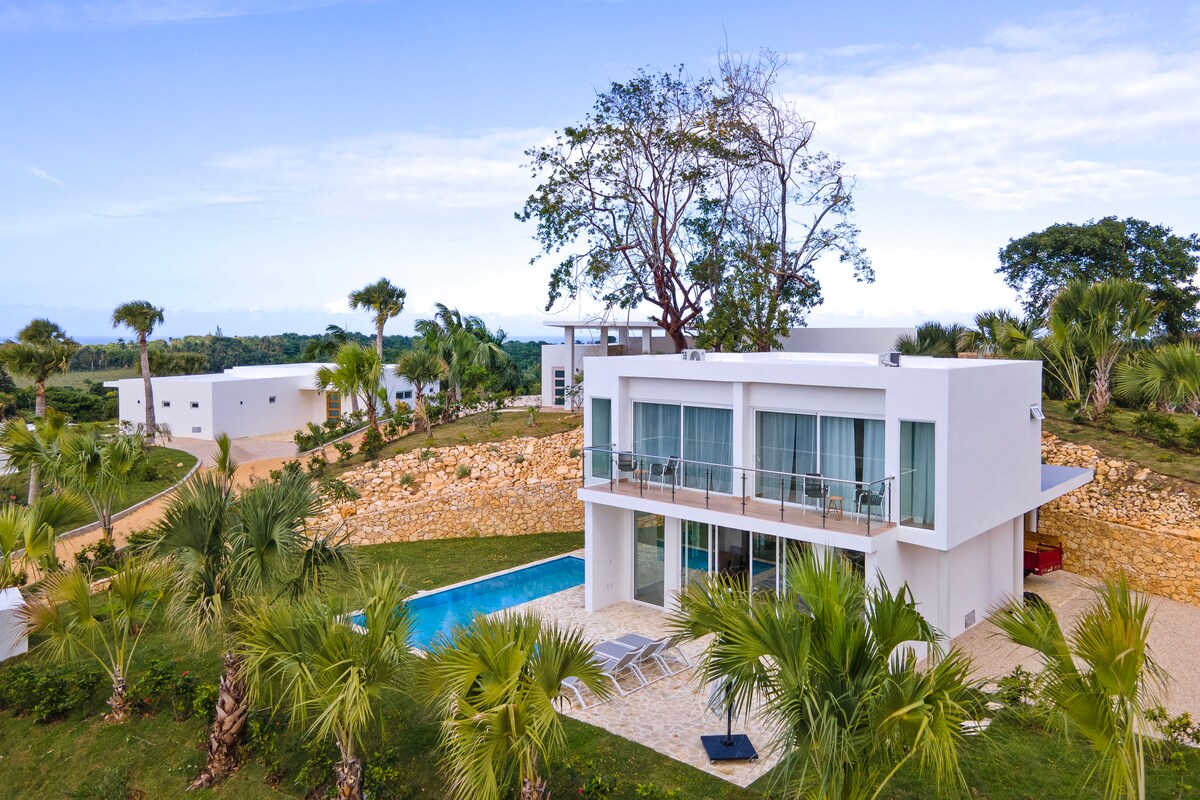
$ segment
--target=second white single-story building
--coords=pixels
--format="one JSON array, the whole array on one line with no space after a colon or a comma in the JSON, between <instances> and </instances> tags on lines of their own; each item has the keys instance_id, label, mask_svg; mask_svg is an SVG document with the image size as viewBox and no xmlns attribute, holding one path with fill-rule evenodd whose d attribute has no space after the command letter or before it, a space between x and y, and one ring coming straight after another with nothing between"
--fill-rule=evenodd
<instances>
[{"instance_id":1,"label":"second white single-story building","mask_svg":"<svg viewBox=\"0 0 1200 800\"><path fill-rule=\"evenodd\" d=\"M174 436L212 440L223 433L234 439L302 429L310 422L322 425L327 419L338 418L352 410L350 400L317 388L315 374L321 363L289 364L233 367L221 373L158 377L152 378L156 423L167 425ZM145 420L143 379L139 377L106 382L106 386L117 388L119 420L136 426ZM413 387L405 380L396 376L390 364L384 371L384 384L391 403L413 403Z\"/></svg>"}]
</instances>

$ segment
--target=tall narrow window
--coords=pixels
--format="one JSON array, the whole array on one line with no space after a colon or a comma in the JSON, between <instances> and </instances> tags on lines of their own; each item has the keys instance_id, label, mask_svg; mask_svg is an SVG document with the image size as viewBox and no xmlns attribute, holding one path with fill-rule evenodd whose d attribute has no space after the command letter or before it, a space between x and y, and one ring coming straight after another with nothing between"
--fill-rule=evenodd
<instances>
[{"instance_id":1,"label":"tall narrow window","mask_svg":"<svg viewBox=\"0 0 1200 800\"><path fill-rule=\"evenodd\" d=\"M732 474L730 469L719 466L732 464L733 451L732 438L732 411L728 409L684 406L683 411L683 437L682 458L689 460L684 469L683 483L687 487L697 489L710 489L716 492L729 493L732 486Z\"/></svg>"},{"instance_id":2,"label":"tall narrow window","mask_svg":"<svg viewBox=\"0 0 1200 800\"><path fill-rule=\"evenodd\" d=\"M566 386L565 369L555 368L553 371L553 379L554 405L559 406L565 405L565 390Z\"/></svg>"},{"instance_id":3,"label":"tall narrow window","mask_svg":"<svg viewBox=\"0 0 1200 800\"><path fill-rule=\"evenodd\" d=\"M909 526L932 529L934 525L935 484L934 467L935 440L933 423L900 421L901 446L900 451L900 524Z\"/></svg>"},{"instance_id":4,"label":"tall narrow window","mask_svg":"<svg viewBox=\"0 0 1200 800\"><path fill-rule=\"evenodd\" d=\"M756 496L777 500L796 501L803 484L801 475L817 473L817 418L813 415L759 411L756 415L756 466L761 470L756 477Z\"/></svg>"},{"instance_id":5,"label":"tall narrow window","mask_svg":"<svg viewBox=\"0 0 1200 800\"><path fill-rule=\"evenodd\" d=\"M665 595L665 520L664 516L635 511L634 518L634 599L659 606L664 605Z\"/></svg>"},{"instance_id":6,"label":"tall narrow window","mask_svg":"<svg viewBox=\"0 0 1200 800\"><path fill-rule=\"evenodd\" d=\"M830 486L830 493L846 495L855 488L851 482L870 484L883 478L884 464L884 424L882 420L877 420L822 416L820 420L820 470L823 477L844 482Z\"/></svg>"},{"instance_id":7,"label":"tall narrow window","mask_svg":"<svg viewBox=\"0 0 1200 800\"><path fill-rule=\"evenodd\" d=\"M640 403L634 403L634 448L637 453L654 457L655 464L671 457L681 457L681 410L679 405Z\"/></svg>"},{"instance_id":8,"label":"tall narrow window","mask_svg":"<svg viewBox=\"0 0 1200 800\"><path fill-rule=\"evenodd\" d=\"M614 450L612 432L611 407L611 400L606 398L593 398L591 402L591 445L609 451ZM611 477L612 461L612 452L599 452L593 451L591 455L591 476L597 478L607 478Z\"/></svg>"}]
</instances>

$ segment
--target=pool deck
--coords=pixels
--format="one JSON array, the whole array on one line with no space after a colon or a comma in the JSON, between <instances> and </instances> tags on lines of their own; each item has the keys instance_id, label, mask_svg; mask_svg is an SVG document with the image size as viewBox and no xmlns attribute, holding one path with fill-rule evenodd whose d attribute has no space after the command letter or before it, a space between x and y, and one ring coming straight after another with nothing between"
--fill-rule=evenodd
<instances>
[{"instance_id":1,"label":"pool deck","mask_svg":"<svg viewBox=\"0 0 1200 800\"><path fill-rule=\"evenodd\" d=\"M603 704L594 705L586 693L589 709L580 709L576 703L563 710L567 716L591 724L742 787L747 786L768 771L779 759L770 751L771 735L763 726L735 719L734 732L748 734L760 753L758 761L710 763L700 742L700 735L725 733L725 719L707 710L707 693L695 683L695 669L687 669L667 678L650 668L644 671L652 683L622 697L616 695ZM515 607L510 610L533 611L549 621L582 629L587 637L596 641L612 640L630 632L656 638L666 634L666 615L660 610L638 603L620 603L591 614L585 612L583 587L575 587ZM703 642L692 642L682 648L694 666L704 647ZM635 685L630 682L621 684L628 689Z\"/></svg>"}]
</instances>

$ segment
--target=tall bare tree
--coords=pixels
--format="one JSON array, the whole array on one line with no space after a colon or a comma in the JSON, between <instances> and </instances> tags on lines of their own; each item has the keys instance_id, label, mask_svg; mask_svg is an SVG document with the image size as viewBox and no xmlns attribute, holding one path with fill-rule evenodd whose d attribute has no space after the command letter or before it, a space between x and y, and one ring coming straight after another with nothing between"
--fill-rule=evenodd
<instances>
[{"instance_id":1,"label":"tall bare tree","mask_svg":"<svg viewBox=\"0 0 1200 800\"><path fill-rule=\"evenodd\" d=\"M565 295L574 300L582 289L595 295L610 308L629 309L643 302L656 306L655 318L679 351L688 345L685 332L702 316L713 281L710 272L692 266L712 263L707 254L728 203L729 189L719 183L725 173L717 168L722 148L713 128L714 110L711 80L693 80L681 70L656 75L642 70L629 83L615 83L596 99L592 111L579 126L566 126L553 144L528 150L532 172L543 180L516 216L521 222L536 220L536 237L545 254L567 252L566 257L551 271L548 310ZM707 228L697 232L695 224L703 219Z\"/></svg>"},{"instance_id":2,"label":"tall bare tree","mask_svg":"<svg viewBox=\"0 0 1200 800\"><path fill-rule=\"evenodd\" d=\"M163 309L154 306L146 300L128 302L118 306L113 312L112 323L114 328L124 325L137 333L141 368L144 385L145 405L145 436L148 441L153 441L156 434L156 423L151 372L147 338L157 324L162 324L164 320Z\"/></svg>"}]
</instances>

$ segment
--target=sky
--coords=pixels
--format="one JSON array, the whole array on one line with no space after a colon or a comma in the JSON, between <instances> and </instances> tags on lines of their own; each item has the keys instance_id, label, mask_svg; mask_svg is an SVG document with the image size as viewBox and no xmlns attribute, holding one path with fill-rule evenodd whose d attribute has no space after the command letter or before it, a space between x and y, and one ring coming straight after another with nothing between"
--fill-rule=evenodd
<instances>
[{"instance_id":1,"label":"sky","mask_svg":"<svg viewBox=\"0 0 1200 800\"><path fill-rule=\"evenodd\" d=\"M587 114L598 92L646 67L710 74L722 49L748 54L765 47L787 57L778 88L816 128L815 145L839 157L857 180L855 221L877 274L874 285L859 284L835 261L817 266L826 301L809 316L811 325L899 325L932 319L968 321L975 312L1017 301L995 273L998 250L1010 239L1057 224L1113 215L1146 219L1188 234L1200 229L1200 3L1057 5L1046 2L964 3L551 0L544 2L339 2L335 0L0 0L0 337L11 336L33 316L48 316L79 337L113 336L110 311L121 302L144 298L165 308L163 335L319 332L330 323L369 333L370 320L346 307L346 293L384 275L408 291L407 308L387 332L405 333L439 301L480 316L513 337L554 337L542 320L588 316L601 309L590 299L544 313L551 260L537 261L532 226L513 219L534 186L523 153Z\"/></svg>"}]
</instances>

